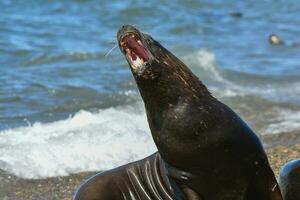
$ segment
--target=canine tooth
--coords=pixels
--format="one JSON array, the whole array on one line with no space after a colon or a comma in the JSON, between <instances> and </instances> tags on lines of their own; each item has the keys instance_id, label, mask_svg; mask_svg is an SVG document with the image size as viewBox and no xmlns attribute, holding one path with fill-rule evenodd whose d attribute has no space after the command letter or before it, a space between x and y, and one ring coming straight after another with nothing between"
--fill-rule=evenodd
<instances>
[{"instance_id":1,"label":"canine tooth","mask_svg":"<svg viewBox=\"0 0 300 200\"><path fill-rule=\"evenodd\" d=\"M143 62L138 56L134 62L133 60L133 65L137 66L138 67L143 65Z\"/></svg>"}]
</instances>

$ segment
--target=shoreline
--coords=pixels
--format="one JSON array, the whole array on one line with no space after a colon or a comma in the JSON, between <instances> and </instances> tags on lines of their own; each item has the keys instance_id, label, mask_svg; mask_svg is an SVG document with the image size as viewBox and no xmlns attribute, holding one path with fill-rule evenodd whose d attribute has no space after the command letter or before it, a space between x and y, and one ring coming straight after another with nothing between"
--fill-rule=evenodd
<instances>
[{"instance_id":1,"label":"shoreline","mask_svg":"<svg viewBox=\"0 0 300 200\"><path fill-rule=\"evenodd\" d=\"M56 177L41 179L25 179L17 177L1 170L0 171L0 199L7 200L71 200L76 190L83 182L83 181L100 172L83 172L61 177ZM268 135L260 136L260 138L264 144L270 163L277 177L278 177L280 169L286 162L300 157L300 132L291 132L289 133L284 133L273 135Z\"/></svg>"}]
</instances>

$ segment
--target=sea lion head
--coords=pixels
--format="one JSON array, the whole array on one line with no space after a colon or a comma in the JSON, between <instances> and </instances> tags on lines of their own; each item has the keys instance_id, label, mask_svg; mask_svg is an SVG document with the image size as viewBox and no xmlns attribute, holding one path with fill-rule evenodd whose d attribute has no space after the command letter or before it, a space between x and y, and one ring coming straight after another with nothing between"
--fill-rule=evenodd
<instances>
[{"instance_id":1,"label":"sea lion head","mask_svg":"<svg viewBox=\"0 0 300 200\"><path fill-rule=\"evenodd\" d=\"M142 32L133 26L129 25L123 25L119 30L117 34L118 43L121 51L124 55L138 84L138 86L141 81L145 83L146 80L151 80L161 78L166 74L169 78L173 75L180 76L181 80L186 79L185 84L187 80L190 80L190 76L193 76L192 79L198 79L188 68L185 64L159 43L148 34ZM185 76L189 76L188 78L184 78Z\"/></svg>"},{"instance_id":2,"label":"sea lion head","mask_svg":"<svg viewBox=\"0 0 300 200\"><path fill-rule=\"evenodd\" d=\"M146 72L144 71L148 71L151 69L149 69L153 63L155 58L151 52L154 41L150 36L137 30L134 26L126 25L121 27L117 34L120 49L125 56L128 62L135 77L137 77L144 76Z\"/></svg>"},{"instance_id":3,"label":"sea lion head","mask_svg":"<svg viewBox=\"0 0 300 200\"><path fill-rule=\"evenodd\" d=\"M172 66L168 61L171 54L148 34L141 32L136 28L130 25L125 25L120 28L117 34L118 43L121 50L130 66L135 79L143 79L143 81L150 79L154 79L160 76L161 72L166 70L170 72L175 70Z\"/></svg>"},{"instance_id":4,"label":"sea lion head","mask_svg":"<svg viewBox=\"0 0 300 200\"><path fill-rule=\"evenodd\" d=\"M130 25L126 25L121 27L117 34L118 43L121 51L124 55L130 67L146 107L148 119L154 119L158 121L162 117L162 113L168 109L177 107L181 108L188 103L200 98L206 99L211 96L205 85L200 81L184 63L149 35L141 32L136 28Z\"/></svg>"},{"instance_id":5,"label":"sea lion head","mask_svg":"<svg viewBox=\"0 0 300 200\"><path fill-rule=\"evenodd\" d=\"M183 90L199 94L208 90L188 68L185 64L149 35L140 31L136 28L130 25L124 25L119 30L117 34L118 43L121 51L124 55L131 69L133 75L141 92L142 96L148 95L155 93L155 88L159 89L156 92L172 95L181 94ZM172 87L172 92L170 89Z\"/></svg>"},{"instance_id":6,"label":"sea lion head","mask_svg":"<svg viewBox=\"0 0 300 200\"><path fill-rule=\"evenodd\" d=\"M269 37L269 43L273 45L284 45L284 42L278 35L274 34L270 34Z\"/></svg>"}]
</instances>

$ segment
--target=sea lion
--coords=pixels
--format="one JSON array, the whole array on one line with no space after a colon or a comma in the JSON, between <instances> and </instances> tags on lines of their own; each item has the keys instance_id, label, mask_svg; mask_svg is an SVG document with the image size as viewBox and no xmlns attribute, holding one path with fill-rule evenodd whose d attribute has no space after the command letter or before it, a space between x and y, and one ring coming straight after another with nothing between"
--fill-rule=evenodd
<instances>
[{"instance_id":1,"label":"sea lion","mask_svg":"<svg viewBox=\"0 0 300 200\"><path fill-rule=\"evenodd\" d=\"M241 12L233 12L229 13L229 16L236 18L242 18L243 17L243 13Z\"/></svg>"},{"instance_id":2,"label":"sea lion","mask_svg":"<svg viewBox=\"0 0 300 200\"><path fill-rule=\"evenodd\" d=\"M278 35L273 33L274 34L270 34L269 37L269 43L273 45L284 45L285 43Z\"/></svg>"},{"instance_id":3,"label":"sea lion","mask_svg":"<svg viewBox=\"0 0 300 200\"><path fill-rule=\"evenodd\" d=\"M75 200L108 199L151 199L224 200L283 200L276 180L260 141L255 134L238 115L227 106L214 98L203 83L189 70L187 66L150 36L137 30L134 26L126 25L119 30L117 36L120 48L128 62L144 102L149 125L153 138L158 149L158 152L147 158L95 176L82 185L75 196ZM159 178L160 181L153 181ZM159 162L154 161L157 158Z\"/></svg>"},{"instance_id":4,"label":"sea lion","mask_svg":"<svg viewBox=\"0 0 300 200\"><path fill-rule=\"evenodd\" d=\"M286 200L299 200L300 198L300 159L295 159L297 160L293 160L285 164L282 168L280 174L279 183L282 193L283 199Z\"/></svg>"},{"instance_id":5,"label":"sea lion","mask_svg":"<svg viewBox=\"0 0 300 200\"><path fill-rule=\"evenodd\" d=\"M292 47L296 48L300 46L299 43L295 42L287 44L283 39L276 34L273 33L269 35L269 43L273 45L277 45L281 46Z\"/></svg>"}]
</instances>

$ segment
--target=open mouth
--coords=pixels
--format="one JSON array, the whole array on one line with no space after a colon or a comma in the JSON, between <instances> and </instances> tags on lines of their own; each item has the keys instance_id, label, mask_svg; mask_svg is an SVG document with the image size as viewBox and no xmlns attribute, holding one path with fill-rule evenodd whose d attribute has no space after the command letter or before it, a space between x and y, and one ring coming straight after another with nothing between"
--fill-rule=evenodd
<instances>
[{"instance_id":1,"label":"open mouth","mask_svg":"<svg viewBox=\"0 0 300 200\"><path fill-rule=\"evenodd\" d=\"M127 58L130 62L133 68L139 68L143 66L148 62L150 58L150 54L148 50L145 47L140 39L137 35L132 33L129 33L127 34L121 38L120 44Z\"/></svg>"}]
</instances>

